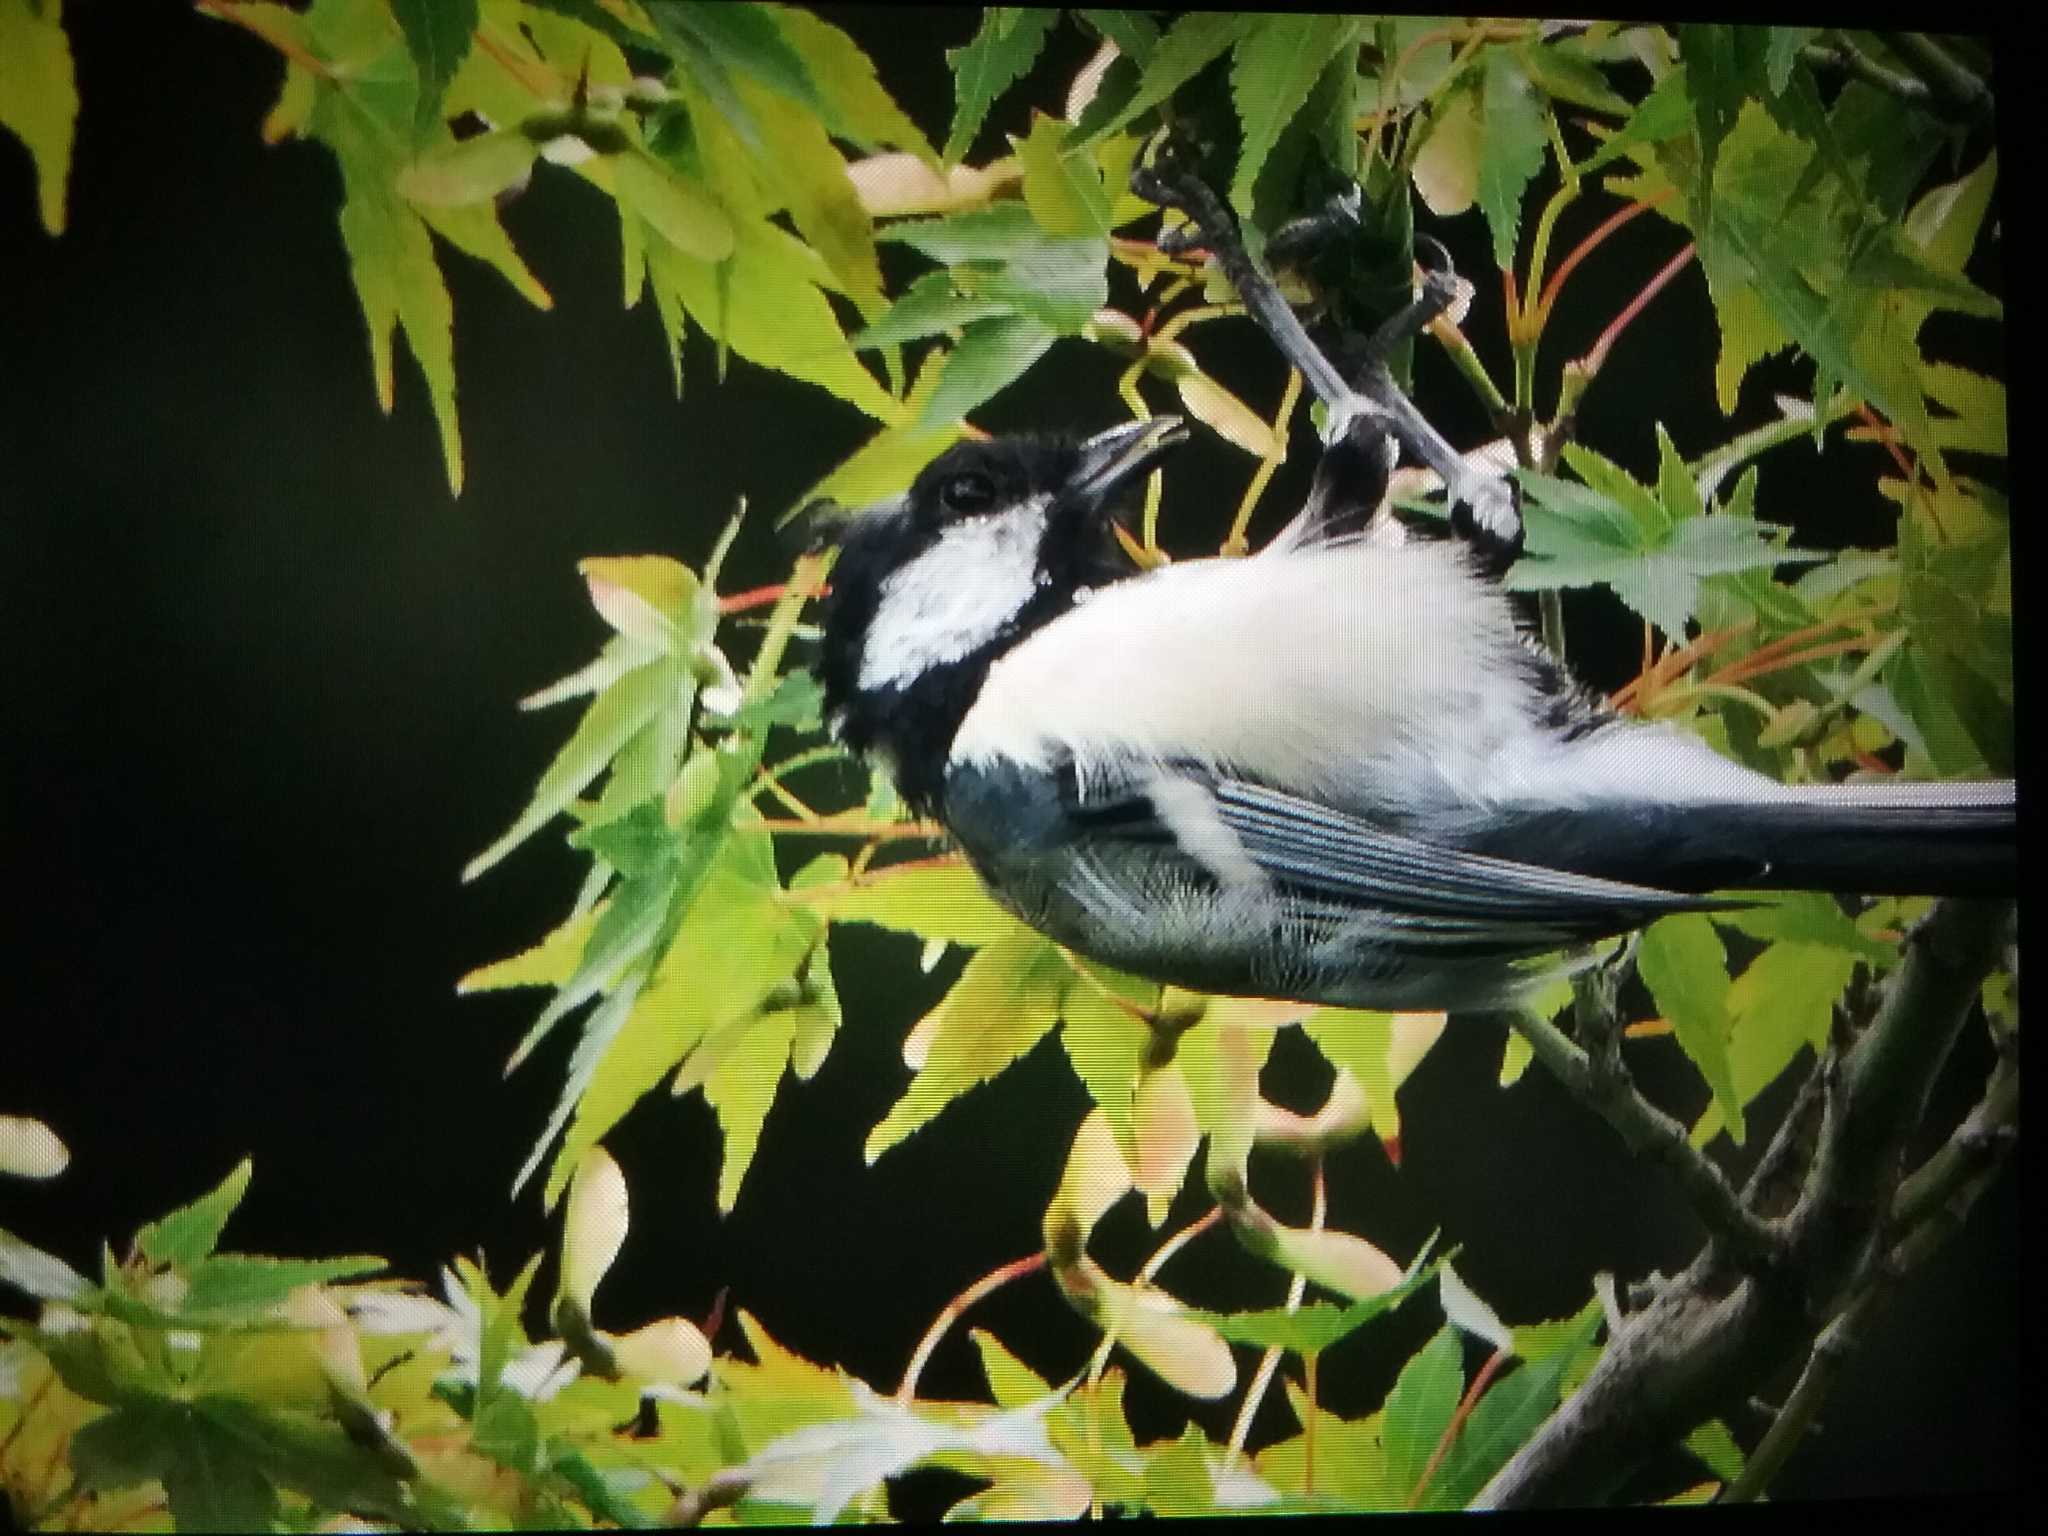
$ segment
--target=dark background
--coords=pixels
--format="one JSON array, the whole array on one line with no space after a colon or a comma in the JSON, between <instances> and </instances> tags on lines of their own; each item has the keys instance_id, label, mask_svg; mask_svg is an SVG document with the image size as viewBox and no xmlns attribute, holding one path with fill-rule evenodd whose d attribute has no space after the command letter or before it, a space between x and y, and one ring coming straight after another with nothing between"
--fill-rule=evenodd
<instances>
[{"instance_id":1,"label":"dark background","mask_svg":"<svg viewBox=\"0 0 2048 1536\"><path fill-rule=\"evenodd\" d=\"M605 636L573 567L583 555L664 552L696 564L739 493L755 507L726 584L775 581L787 567L768 523L869 432L868 422L820 392L737 362L718 384L710 345L693 336L678 405L651 312L620 310L616 222L599 194L545 166L506 221L558 308L540 314L479 265L447 252L468 488L451 502L417 369L401 355L396 413L380 416L336 226L339 179L324 149L257 138L282 67L256 39L175 7L68 6L84 101L65 237L40 232L26 154L0 146L0 640L7 662L4 823L14 911L0 933L0 1109L44 1117L74 1149L72 1168L51 1184L0 1183L0 1223L80 1264L254 1155L257 1177L227 1240L254 1252L386 1254L397 1272L428 1278L455 1252L483 1250L500 1278L554 1238L532 1190L510 1203L506 1190L558 1091L573 1027L507 1081L499 1069L541 994L455 998L460 973L524 946L562 917L582 871L556 837L541 836L471 888L456 872L509 822L573 720L570 707L522 715L512 701L588 660ZM718 1137L702 1100L651 1096L609 1140L633 1184L635 1233L599 1300L606 1327L707 1310L722 1286L788 1346L890 1387L933 1314L970 1279L1030 1250L1084 1097L1053 1040L868 1169L860 1142L902 1089L901 1036L950 975L918 976L913 942L848 928L833 938L847 1024L815 1081L785 1084L733 1216L714 1213ZM1493 1088L1499 1034L1455 1026L1404 1092L1405 1166L1363 1145L1332 1167L1333 1218L1405 1257L1440 1223L1467 1279L1512 1322L1562 1314L1583 1300L1591 1272L1679 1267L1699 1238L1675 1191L1533 1071L1511 1092ZM2018 1478L2018 1179L2010 1172L1884 1316L1780 1486L1780 1496L2007 1488ZM1661 419L1689 454L1727 435L1710 397L1711 318L1696 268L1666 292L1618 351L1583 413L1583 437L1645 474ZM940 128L951 105L943 54L975 25L963 10L835 10L916 120ZM1887 543L1892 525L1861 464L1844 498L1813 454L1788 448L1766 463L1760 512L1835 542ZM1121 415L1110 359L1067 342L976 420L991 428L1106 425ZM1545 357L1577 356L1680 239L1646 218L1581 269ZM973 1314L1056 1380L1083 1363L1091 1336L1041 1279L1008 1288ZM1325 1362L1322 1391L1340 1413L1368 1412L1435 1319L1427 1302ZM1272 1305L1279 1280L1215 1236L1173 1261L1166 1282L1220 1304ZM1263 411L1277 397L1279 366L1248 326L1197 333L1202 359ZM1596 600L1572 600L1583 669L1608 686L1633 670L1637 629ZM1477 212L1440 230L1481 288L1467 331L1498 370L1506 358ZM1033 84L997 108L981 151L1059 92L1087 48L1064 27ZM1185 527L1226 516L1249 471L1241 454L1197 443L1170 484L1222 489ZM1468 393L1425 355L1420 391L1455 442L1484 435ZM1155 1240L1127 1202L1094 1245L1112 1271L1127 1275ZM1305 1045L1284 1037L1271 1092L1304 1108L1324 1082ZM979 1392L974 1352L957 1329L924 1378L934 1394ZM1261 1165L1259 1194L1285 1220L1308 1211L1299 1170ZM1183 1406L1141 1380L1131 1395L1142 1438L1172 1431ZM1937 1113L1959 1114L1985 1065L1972 1040L1942 1085ZM1640 1053L1650 1085L1689 1114L1689 1075L1654 1046ZM1558 232L1560 254L1607 209L1589 197ZM1740 426L1767 417L1769 377L1745 389ZM1658 1476L1660 1492L1699 1477L1680 1459Z\"/></svg>"}]
</instances>

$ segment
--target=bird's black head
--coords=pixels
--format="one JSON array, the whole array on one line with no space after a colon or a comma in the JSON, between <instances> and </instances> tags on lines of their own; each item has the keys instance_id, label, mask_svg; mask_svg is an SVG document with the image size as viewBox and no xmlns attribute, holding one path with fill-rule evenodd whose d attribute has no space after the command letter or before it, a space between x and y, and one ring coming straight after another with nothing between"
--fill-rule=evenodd
<instances>
[{"instance_id":1,"label":"bird's black head","mask_svg":"<svg viewBox=\"0 0 2048 1536\"><path fill-rule=\"evenodd\" d=\"M958 444L926 466L903 497L864 512L846 531L835 567L819 670L828 716L842 740L859 750L878 749L890 757L905 797L929 807L954 733L995 658L1068 609L1083 591L1134 573L1113 538L1113 517L1154 457L1185 436L1178 418L1159 418L1114 429L1091 438L1017 437Z\"/></svg>"}]
</instances>

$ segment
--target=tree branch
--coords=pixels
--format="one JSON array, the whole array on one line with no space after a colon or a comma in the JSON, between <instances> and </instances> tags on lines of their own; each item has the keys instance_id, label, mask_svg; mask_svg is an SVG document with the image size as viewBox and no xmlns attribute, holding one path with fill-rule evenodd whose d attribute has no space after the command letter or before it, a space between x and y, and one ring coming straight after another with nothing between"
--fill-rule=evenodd
<instances>
[{"instance_id":1,"label":"tree branch","mask_svg":"<svg viewBox=\"0 0 2048 1536\"><path fill-rule=\"evenodd\" d=\"M1530 1043L1532 1050L1569 1093L1606 1120L1632 1152L1647 1154L1670 1169L1708 1231L1730 1251L1753 1263L1769 1263L1784 1254L1785 1237L1751 1212L1718 1166L1703 1151L1691 1145L1685 1127L1655 1107L1637 1091L1620 1059L1618 1026L1611 997L1594 997L1587 988L1575 988L1579 993L1576 1016L1593 1049L1583 1051L1550 1022L1532 1014L1508 1013L1508 1023Z\"/></svg>"},{"instance_id":2,"label":"tree branch","mask_svg":"<svg viewBox=\"0 0 2048 1536\"><path fill-rule=\"evenodd\" d=\"M1736 1481L1727 1488L1719 1502L1747 1502L1764 1494L1806 1433L1844 1363L1867 1334L1868 1326L1906 1273L1935 1250L1988 1185L2016 1139L2018 1072L2008 1059L1997 1067L1978 1105L1933 1157L1901 1184L1888 1227L1903 1235L1892 1249L1873 1265L1844 1307L1816 1339L1798 1382Z\"/></svg>"},{"instance_id":3,"label":"tree branch","mask_svg":"<svg viewBox=\"0 0 2048 1536\"><path fill-rule=\"evenodd\" d=\"M1897 1177L1902 1147L1924 1111L1927 1089L2007 940L2013 917L2010 903L1940 901L1907 937L1905 957L1884 991L1876 1018L1824 1082L1819 1146L1796 1207L1784 1224L1793 1244L1790 1262L1776 1273L1748 1273L1717 1238L1624 1327L1580 1388L1474 1500L1473 1508L1596 1503L1647 1456L1671 1444L1732 1400L1741 1400L1786 1359L1807 1349L1823 1323L1857 1300L1853 1290L1890 1240L1887 1219L1897 1209L1949 1208L1935 1197L1965 1153L1936 1158L1902 1186ZM1978 1135L1967 1122L1954 1146L1996 1146L2003 1138ZM1906 1257L1936 1240L1925 1219L1909 1242ZM1780 1140L1795 1133L1793 1117L1780 1129Z\"/></svg>"}]
</instances>

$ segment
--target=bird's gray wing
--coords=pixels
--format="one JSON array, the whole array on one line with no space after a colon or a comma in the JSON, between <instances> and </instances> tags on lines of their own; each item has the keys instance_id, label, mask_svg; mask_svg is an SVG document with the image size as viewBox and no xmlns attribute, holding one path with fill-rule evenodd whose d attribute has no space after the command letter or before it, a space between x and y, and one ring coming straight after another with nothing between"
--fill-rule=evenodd
<instances>
[{"instance_id":1,"label":"bird's gray wing","mask_svg":"<svg viewBox=\"0 0 2048 1536\"><path fill-rule=\"evenodd\" d=\"M1217 827L1229 835L1231 848L1308 915L1332 918L1370 914L1378 925L1417 945L1472 949L1556 946L1624 931L1673 912L1722 909L1728 903L1466 851L1393 832L1360 817L1251 782L1178 767L1149 781L1137 781L1108 796L1090 796L1077 810L1092 835L1158 844L1170 840L1226 881L1231 873L1211 852ZM1191 786L1201 792L1208 837L1190 837L1187 795Z\"/></svg>"}]
</instances>

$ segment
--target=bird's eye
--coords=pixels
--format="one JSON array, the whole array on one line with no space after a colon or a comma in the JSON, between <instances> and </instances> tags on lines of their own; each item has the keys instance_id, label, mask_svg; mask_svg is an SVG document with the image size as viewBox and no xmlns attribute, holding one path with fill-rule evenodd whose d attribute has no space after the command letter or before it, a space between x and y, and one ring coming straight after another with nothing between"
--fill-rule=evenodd
<instances>
[{"instance_id":1,"label":"bird's eye","mask_svg":"<svg viewBox=\"0 0 2048 1536\"><path fill-rule=\"evenodd\" d=\"M987 476L979 473L965 473L948 478L940 487L940 500L948 511L958 514L972 514L986 511L994 505L996 495L993 483Z\"/></svg>"}]
</instances>

